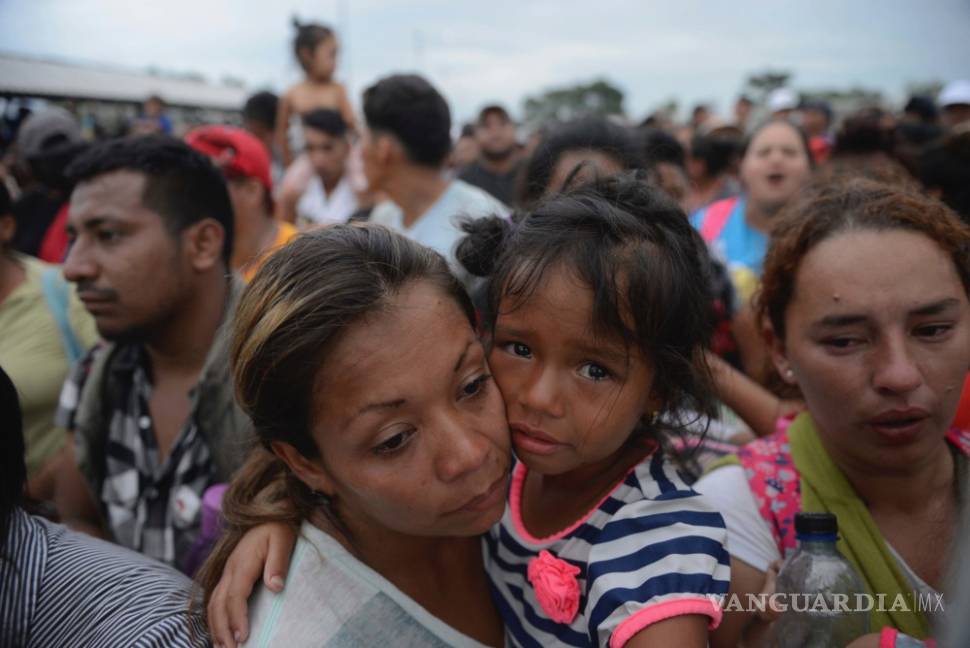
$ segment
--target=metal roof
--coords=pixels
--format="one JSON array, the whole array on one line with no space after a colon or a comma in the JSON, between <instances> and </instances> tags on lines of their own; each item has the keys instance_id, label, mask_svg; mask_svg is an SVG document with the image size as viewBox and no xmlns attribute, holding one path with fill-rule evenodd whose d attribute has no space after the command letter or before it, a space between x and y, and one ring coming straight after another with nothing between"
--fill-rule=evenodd
<instances>
[{"instance_id":1,"label":"metal roof","mask_svg":"<svg viewBox=\"0 0 970 648\"><path fill-rule=\"evenodd\" d=\"M35 97L139 103L152 95L158 95L169 105L196 108L211 108L223 110L240 110L248 94L246 88L223 85L215 85L199 80L175 78L104 66L94 66L36 59L16 55L0 53L0 93Z\"/></svg>"}]
</instances>

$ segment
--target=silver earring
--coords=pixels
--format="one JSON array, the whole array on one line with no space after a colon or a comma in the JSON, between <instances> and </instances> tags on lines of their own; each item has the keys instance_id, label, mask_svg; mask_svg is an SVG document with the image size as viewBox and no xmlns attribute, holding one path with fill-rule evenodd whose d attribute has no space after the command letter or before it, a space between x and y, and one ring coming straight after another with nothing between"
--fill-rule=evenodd
<instances>
[{"instance_id":1,"label":"silver earring","mask_svg":"<svg viewBox=\"0 0 970 648\"><path fill-rule=\"evenodd\" d=\"M794 379L794 375L793 370L789 368L790 369L787 369L785 373L786 377L790 379Z\"/></svg>"}]
</instances>

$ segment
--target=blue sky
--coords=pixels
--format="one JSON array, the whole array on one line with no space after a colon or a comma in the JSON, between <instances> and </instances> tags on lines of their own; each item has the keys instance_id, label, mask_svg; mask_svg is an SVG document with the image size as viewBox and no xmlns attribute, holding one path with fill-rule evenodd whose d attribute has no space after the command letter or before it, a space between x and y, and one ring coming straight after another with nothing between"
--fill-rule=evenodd
<instances>
[{"instance_id":1,"label":"blue sky","mask_svg":"<svg viewBox=\"0 0 970 648\"><path fill-rule=\"evenodd\" d=\"M199 72L213 80L228 75L244 79L251 88L282 90L300 77L290 50L290 15L332 23L340 32L343 51L337 76L348 83L355 100L362 89L382 75L397 71L419 71L433 80L449 100L458 120L470 119L482 104L497 100L519 113L523 96L551 87L603 76L625 90L627 112L639 118L669 98L678 98L683 107L705 100L726 113L749 72L771 68L792 70L797 89L861 86L879 89L898 100L909 82L970 78L970 0L816 0L809 2L753 0L712 1L688 0L627 2L616 0L491 0L473 3L455 0L0 0L0 47L1 51L144 68Z\"/></svg>"}]
</instances>

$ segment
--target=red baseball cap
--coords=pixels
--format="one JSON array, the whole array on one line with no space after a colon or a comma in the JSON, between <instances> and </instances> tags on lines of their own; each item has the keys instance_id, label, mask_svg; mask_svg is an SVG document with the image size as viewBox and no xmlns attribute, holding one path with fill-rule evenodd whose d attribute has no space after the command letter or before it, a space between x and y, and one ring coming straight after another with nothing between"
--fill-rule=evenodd
<instances>
[{"instance_id":1,"label":"red baseball cap","mask_svg":"<svg viewBox=\"0 0 970 648\"><path fill-rule=\"evenodd\" d=\"M211 157L216 165L229 177L254 177L263 184L267 191L272 192L271 163L269 154L262 142L245 130L230 126L210 125L194 129L185 136L186 143L195 149Z\"/></svg>"}]
</instances>

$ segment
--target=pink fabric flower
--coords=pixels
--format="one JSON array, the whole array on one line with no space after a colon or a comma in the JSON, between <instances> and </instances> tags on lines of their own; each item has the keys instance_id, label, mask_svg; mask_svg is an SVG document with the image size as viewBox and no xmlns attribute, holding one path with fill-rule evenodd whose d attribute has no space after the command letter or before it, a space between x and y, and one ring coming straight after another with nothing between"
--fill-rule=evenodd
<instances>
[{"instance_id":1,"label":"pink fabric flower","mask_svg":"<svg viewBox=\"0 0 970 648\"><path fill-rule=\"evenodd\" d=\"M577 616L579 601L579 587L575 576L580 573L580 569L554 556L546 550L542 550L537 557L529 562L527 574L529 581L533 586L538 602L548 617L555 622L569 624Z\"/></svg>"}]
</instances>

